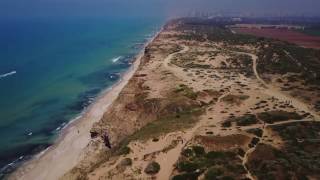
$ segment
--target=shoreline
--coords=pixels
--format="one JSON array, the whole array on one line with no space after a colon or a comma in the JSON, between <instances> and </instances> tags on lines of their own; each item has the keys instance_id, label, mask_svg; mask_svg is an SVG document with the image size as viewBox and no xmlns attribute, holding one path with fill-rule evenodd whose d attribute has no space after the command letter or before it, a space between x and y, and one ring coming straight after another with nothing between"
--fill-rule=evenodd
<instances>
[{"instance_id":1,"label":"shoreline","mask_svg":"<svg viewBox=\"0 0 320 180\"><path fill-rule=\"evenodd\" d=\"M29 160L25 162L13 172L6 177L9 179L30 179L34 180L39 179L39 180L46 179L57 179L73 168L75 165L83 159L82 154L91 140L90 131L94 123L100 120L113 102L118 98L119 94L133 76L140 65L141 59L144 55L144 50L158 35L162 30L162 28L154 34L144 45L139 53L135 56L132 64L121 76L120 80L110 87L107 88L100 93L92 104L75 118L71 119L69 123L65 125L55 141L52 145L35 155ZM47 163L51 161L55 163Z\"/></svg>"}]
</instances>

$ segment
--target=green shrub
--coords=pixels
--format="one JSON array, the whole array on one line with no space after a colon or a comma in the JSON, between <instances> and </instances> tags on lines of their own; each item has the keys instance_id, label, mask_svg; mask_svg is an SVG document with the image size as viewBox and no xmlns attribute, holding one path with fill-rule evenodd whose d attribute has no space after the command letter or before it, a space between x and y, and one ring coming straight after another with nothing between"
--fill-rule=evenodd
<instances>
[{"instance_id":1,"label":"green shrub","mask_svg":"<svg viewBox=\"0 0 320 180\"><path fill-rule=\"evenodd\" d=\"M180 93L186 97L187 97L193 100L197 99L198 95L198 93L193 91L194 90L186 85L182 84L181 84L173 91L176 93Z\"/></svg>"},{"instance_id":2,"label":"green shrub","mask_svg":"<svg viewBox=\"0 0 320 180\"><path fill-rule=\"evenodd\" d=\"M230 176L225 176L220 179L222 180L234 180L234 178Z\"/></svg>"},{"instance_id":3,"label":"green shrub","mask_svg":"<svg viewBox=\"0 0 320 180\"><path fill-rule=\"evenodd\" d=\"M184 149L181 153L182 155L186 157L190 157L193 156L193 150L188 148L189 149Z\"/></svg>"},{"instance_id":4,"label":"green shrub","mask_svg":"<svg viewBox=\"0 0 320 180\"><path fill-rule=\"evenodd\" d=\"M177 175L172 178L172 180L197 180L199 175L200 175L200 173L194 172L190 173L185 173Z\"/></svg>"},{"instance_id":5,"label":"green shrub","mask_svg":"<svg viewBox=\"0 0 320 180\"><path fill-rule=\"evenodd\" d=\"M222 127L231 127L232 125L231 121L227 120L222 123Z\"/></svg>"},{"instance_id":6,"label":"green shrub","mask_svg":"<svg viewBox=\"0 0 320 180\"><path fill-rule=\"evenodd\" d=\"M250 114L246 114L246 115L236 118L236 124L239 126L246 126L254 124L256 124L258 121L255 115Z\"/></svg>"},{"instance_id":7,"label":"green shrub","mask_svg":"<svg viewBox=\"0 0 320 180\"><path fill-rule=\"evenodd\" d=\"M120 166L131 166L132 164L132 159L130 158L126 158L120 161Z\"/></svg>"},{"instance_id":8,"label":"green shrub","mask_svg":"<svg viewBox=\"0 0 320 180\"><path fill-rule=\"evenodd\" d=\"M154 161L150 163L149 163L145 169L144 172L147 174L155 174L159 172L160 170L160 164Z\"/></svg>"},{"instance_id":9,"label":"green shrub","mask_svg":"<svg viewBox=\"0 0 320 180\"><path fill-rule=\"evenodd\" d=\"M302 119L302 116L301 116L295 112L290 112L279 110L281 111L272 111L259 113L257 116L258 116L258 118L267 123L272 123L280 121L293 120L297 120Z\"/></svg>"},{"instance_id":10,"label":"green shrub","mask_svg":"<svg viewBox=\"0 0 320 180\"><path fill-rule=\"evenodd\" d=\"M213 168L209 168L205 175L205 180L213 180L217 179L217 176L219 176L223 174L223 170L219 169L221 168L217 168L211 167Z\"/></svg>"},{"instance_id":11,"label":"green shrub","mask_svg":"<svg viewBox=\"0 0 320 180\"><path fill-rule=\"evenodd\" d=\"M251 133L257 136L258 137L262 137L263 132L262 129L258 128L253 128L255 129L250 129L246 131L249 133Z\"/></svg>"},{"instance_id":12,"label":"green shrub","mask_svg":"<svg viewBox=\"0 0 320 180\"><path fill-rule=\"evenodd\" d=\"M119 151L119 154L122 155L126 155L130 153L131 151L131 149L127 146L122 147Z\"/></svg>"},{"instance_id":13,"label":"green shrub","mask_svg":"<svg viewBox=\"0 0 320 180\"><path fill-rule=\"evenodd\" d=\"M181 161L183 162L179 162L177 166L178 170L181 172L192 172L198 169L198 167L199 167L197 163L186 161Z\"/></svg>"},{"instance_id":14,"label":"green shrub","mask_svg":"<svg viewBox=\"0 0 320 180\"><path fill-rule=\"evenodd\" d=\"M192 148L195 153L196 156L202 156L206 154L204 153L206 153L204 148L201 146L193 146Z\"/></svg>"},{"instance_id":15,"label":"green shrub","mask_svg":"<svg viewBox=\"0 0 320 180\"><path fill-rule=\"evenodd\" d=\"M225 153L223 152L213 151L211 151L207 153L206 156L208 159L214 159L225 158Z\"/></svg>"}]
</instances>

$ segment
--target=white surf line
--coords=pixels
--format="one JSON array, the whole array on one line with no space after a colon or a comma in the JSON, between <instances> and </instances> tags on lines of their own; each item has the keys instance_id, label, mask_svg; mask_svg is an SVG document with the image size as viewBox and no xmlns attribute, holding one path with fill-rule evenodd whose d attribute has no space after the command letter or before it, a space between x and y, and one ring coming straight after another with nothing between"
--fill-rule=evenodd
<instances>
[{"instance_id":1,"label":"white surf line","mask_svg":"<svg viewBox=\"0 0 320 180\"><path fill-rule=\"evenodd\" d=\"M117 57L112 59L112 62L115 63L121 59L122 57L123 56L119 56Z\"/></svg>"},{"instance_id":2,"label":"white surf line","mask_svg":"<svg viewBox=\"0 0 320 180\"><path fill-rule=\"evenodd\" d=\"M5 78L5 77L13 75L17 73L16 71L11 71L11 72L3 74L0 75L0 79Z\"/></svg>"}]
</instances>

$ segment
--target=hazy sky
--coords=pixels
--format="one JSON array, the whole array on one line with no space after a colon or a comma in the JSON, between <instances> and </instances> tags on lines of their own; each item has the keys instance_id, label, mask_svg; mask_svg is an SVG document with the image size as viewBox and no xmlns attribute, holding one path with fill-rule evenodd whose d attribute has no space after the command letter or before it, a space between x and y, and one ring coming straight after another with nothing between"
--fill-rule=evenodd
<instances>
[{"instance_id":1,"label":"hazy sky","mask_svg":"<svg viewBox=\"0 0 320 180\"><path fill-rule=\"evenodd\" d=\"M262 15L266 13L299 14L313 14L320 15L320 0L0 0L0 17L4 18L9 17L53 16L100 16L123 15L134 16L138 15L149 16L157 15L161 14L166 15L175 15L196 10L215 11L249 12Z\"/></svg>"}]
</instances>

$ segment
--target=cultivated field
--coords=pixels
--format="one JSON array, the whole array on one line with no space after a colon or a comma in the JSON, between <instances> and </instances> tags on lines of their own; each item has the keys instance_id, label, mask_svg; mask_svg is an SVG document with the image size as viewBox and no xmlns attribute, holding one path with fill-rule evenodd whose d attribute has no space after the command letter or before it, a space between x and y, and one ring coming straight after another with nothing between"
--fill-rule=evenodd
<instances>
[{"instance_id":1,"label":"cultivated field","mask_svg":"<svg viewBox=\"0 0 320 180\"><path fill-rule=\"evenodd\" d=\"M309 48L313 48L320 49L320 37L318 37L302 33L297 31L285 29L267 28L260 28L262 29L256 28L232 28L233 31L237 33L244 34L248 34L257 36L262 37L271 38L285 41Z\"/></svg>"}]
</instances>

